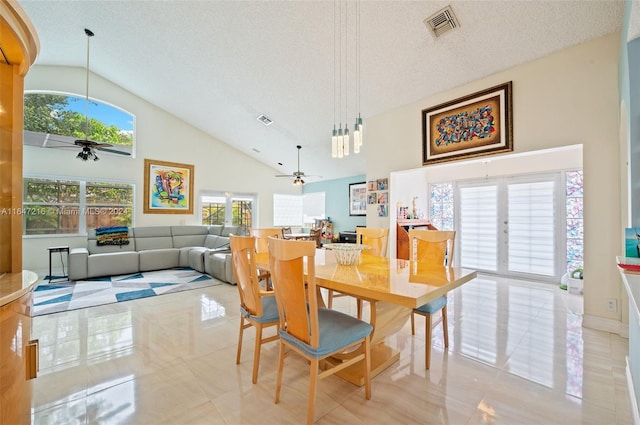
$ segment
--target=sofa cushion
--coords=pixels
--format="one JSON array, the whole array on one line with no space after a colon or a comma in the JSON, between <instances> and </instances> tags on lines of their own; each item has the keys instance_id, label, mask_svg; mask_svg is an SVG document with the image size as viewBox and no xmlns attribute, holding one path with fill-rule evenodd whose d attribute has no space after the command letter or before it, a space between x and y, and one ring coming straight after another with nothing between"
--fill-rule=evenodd
<instances>
[{"instance_id":1,"label":"sofa cushion","mask_svg":"<svg viewBox=\"0 0 640 425\"><path fill-rule=\"evenodd\" d=\"M226 266L225 261L227 256L231 257L231 254L205 254L204 258L205 272L211 276L217 279L222 281L226 281Z\"/></svg>"},{"instance_id":2,"label":"sofa cushion","mask_svg":"<svg viewBox=\"0 0 640 425\"><path fill-rule=\"evenodd\" d=\"M137 251L140 251L156 249L164 249L173 248L173 240L171 236L171 228L168 226L152 226L148 227L136 227L132 229L136 240L136 247Z\"/></svg>"},{"instance_id":3,"label":"sofa cushion","mask_svg":"<svg viewBox=\"0 0 640 425\"><path fill-rule=\"evenodd\" d=\"M139 268L141 272L146 271L166 269L179 267L179 250L174 248L170 248L168 249L154 249L142 251L139 252Z\"/></svg>"},{"instance_id":4,"label":"sofa cushion","mask_svg":"<svg viewBox=\"0 0 640 425\"><path fill-rule=\"evenodd\" d=\"M113 276L126 274L137 273L139 270L139 256L138 252L113 252L111 253L93 254L88 256L87 263L87 277Z\"/></svg>"},{"instance_id":5,"label":"sofa cushion","mask_svg":"<svg viewBox=\"0 0 640 425\"><path fill-rule=\"evenodd\" d=\"M173 241L173 248L179 248L193 246L203 246L205 237L208 233L208 226L198 226L195 225L191 226L171 226L171 230Z\"/></svg>"},{"instance_id":6,"label":"sofa cushion","mask_svg":"<svg viewBox=\"0 0 640 425\"><path fill-rule=\"evenodd\" d=\"M220 225L212 225L208 227L210 228L209 229L208 233L212 235L216 235L220 236L222 232L224 226Z\"/></svg>"},{"instance_id":7,"label":"sofa cushion","mask_svg":"<svg viewBox=\"0 0 640 425\"><path fill-rule=\"evenodd\" d=\"M202 273L205 273L204 258L209 251L207 248L201 247L191 247L187 253L187 262L186 266L191 268Z\"/></svg>"},{"instance_id":8,"label":"sofa cushion","mask_svg":"<svg viewBox=\"0 0 640 425\"><path fill-rule=\"evenodd\" d=\"M207 235L204 243L204 247L214 250L223 249L230 249L230 238L226 237L211 235Z\"/></svg>"}]
</instances>

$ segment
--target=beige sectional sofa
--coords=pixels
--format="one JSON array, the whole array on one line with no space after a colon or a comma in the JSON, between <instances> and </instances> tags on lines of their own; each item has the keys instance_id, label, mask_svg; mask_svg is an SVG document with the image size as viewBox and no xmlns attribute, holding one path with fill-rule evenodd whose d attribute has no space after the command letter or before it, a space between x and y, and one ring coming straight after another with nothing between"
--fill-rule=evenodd
<instances>
[{"instance_id":1,"label":"beige sectional sofa","mask_svg":"<svg viewBox=\"0 0 640 425\"><path fill-rule=\"evenodd\" d=\"M147 271L183 267L188 267L229 283L236 284L232 266L229 245L229 234L245 234L245 230L236 226L213 226L186 225L182 226L168 226L134 227L128 229L128 245L98 245L98 239L94 228L89 231L86 248L74 248L69 251L69 279L74 280L128 274Z\"/></svg>"}]
</instances>

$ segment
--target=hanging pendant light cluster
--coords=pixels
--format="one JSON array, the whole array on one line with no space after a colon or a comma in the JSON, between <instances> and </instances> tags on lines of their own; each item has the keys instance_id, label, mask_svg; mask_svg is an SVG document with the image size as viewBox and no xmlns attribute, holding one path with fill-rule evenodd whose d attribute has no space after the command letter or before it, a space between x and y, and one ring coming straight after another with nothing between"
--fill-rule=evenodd
<instances>
[{"instance_id":1,"label":"hanging pendant light cluster","mask_svg":"<svg viewBox=\"0 0 640 425\"><path fill-rule=\"evenodd\" d=\"M345 108L345 114L348 114L348 95L347 82L348 78L347 67L347 46L348 44L347 35L349 27L347 18L348 14L347 5L346 1L338 0L334 2L334 126L331 138L331 150L333 158L342 158L350 154L350 134L348 126L348 119L345 119L345 124L343 129L341 121L337 130L335 125L336 119L336 89L338 85L336 83L336 73L339 73L339 109L340 119L342 119L342 86L343 80L342 75L343 69L342 64L343 60L343 46L342 35L344 30L344 52L345 64L344 68L345 94L344 98ZM360 107L360 1L356 1L356 23L355 27L356 41L356 106L359 111ZM353 153L358 154L363 143L363 122L359 112L358 116L355 120L353 136ZM344 5L344 27L342 21L343 11L343 3ZM340 10L338 14L336 12L336 2ZM339 60L336 60L336 50L339 55Z\"/></svg>"}]
</instances>

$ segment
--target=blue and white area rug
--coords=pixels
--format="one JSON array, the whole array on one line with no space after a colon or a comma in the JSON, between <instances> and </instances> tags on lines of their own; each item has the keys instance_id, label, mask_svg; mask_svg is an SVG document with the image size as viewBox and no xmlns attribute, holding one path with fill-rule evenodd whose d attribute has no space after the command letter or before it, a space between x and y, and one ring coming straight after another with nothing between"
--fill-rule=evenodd
<instances>
[{"instance_id":1,"label":"blue and white area rug","mask_svg":"<svg viewBox=\"0 0 640 425\"><path fill-rule=\"evenodd\" d=\"M167 294L222 284L218 280L189 268L172 269L108 277L97 278L73 282L53 282L49 283L46 279L40 282L34 291L34 300L33 317L37 316L71 310Z\"/></svg>"}]
</instances>

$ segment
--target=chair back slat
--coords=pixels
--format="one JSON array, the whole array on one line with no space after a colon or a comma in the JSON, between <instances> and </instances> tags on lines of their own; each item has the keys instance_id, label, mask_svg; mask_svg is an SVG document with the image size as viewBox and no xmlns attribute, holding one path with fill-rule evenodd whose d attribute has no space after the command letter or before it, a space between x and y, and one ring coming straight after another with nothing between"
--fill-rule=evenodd
<instances>
[{"instance_id":1,"label":"chair back slat","mask_svg":"<svg viewBox=\"0 0 640 425\"><path fill-rule=\"evenodd\" d=\"M318 307L315 280L315 241L287 240L269 238L269 257L271 274L280 318L279 329L314 347L319 346L318 321L317 311ZM307 278L305 278L305 264L307 272Z\"/></svg>"},{"instance_id":2,"label":"chair back slat","mask_svg":"<svg viewBox=\"0 0 640 425\"><path fill-rule=\"evenodd\" d=\"M236 278L240 299L241 306L251 314L258 316L262 316L262 303L259 295L260 290L255 259L255 250L256 238L251 236L240 236L230 235L230 246L232 257L233 270Z\"/></svg>"},{"instance_id":3,"label":"chair back slat","mask_svg":"<svg viewBox=\"0 0 640 425\"><path fill-rule=\"evenodd\" d=\"M278 238L282 236L282 232L281 228L251 228L250 231L250 235L256 237L256 244L255 249L257 253L264 253L268 252L268 238L273 237Z\"/></svg>"},{"instance_id":4,"label":"chair back slat","mask_svg":"<svg viewBox=\"0 0 640 425\"><path fill-rule=\"evenodd\" d=\"M358 227L356 230L356 243L367 245L371 247L369 250L364 250L362 254L381 256L386 256L387 252L389 229L387 228L362 228Z\"/></svg>"},{"instance_id":5,"label":"chair back slat","mask_svg":"<svg viewBox=\"0 0 640 425\"><path fill-rule=\"evenodd\" d=\"M410 260L425 264L441 266L452 266L453 262L455 235L455 231L444 231L420 229L409 229L409 234Z\"/></svg>"}]
</instances>

